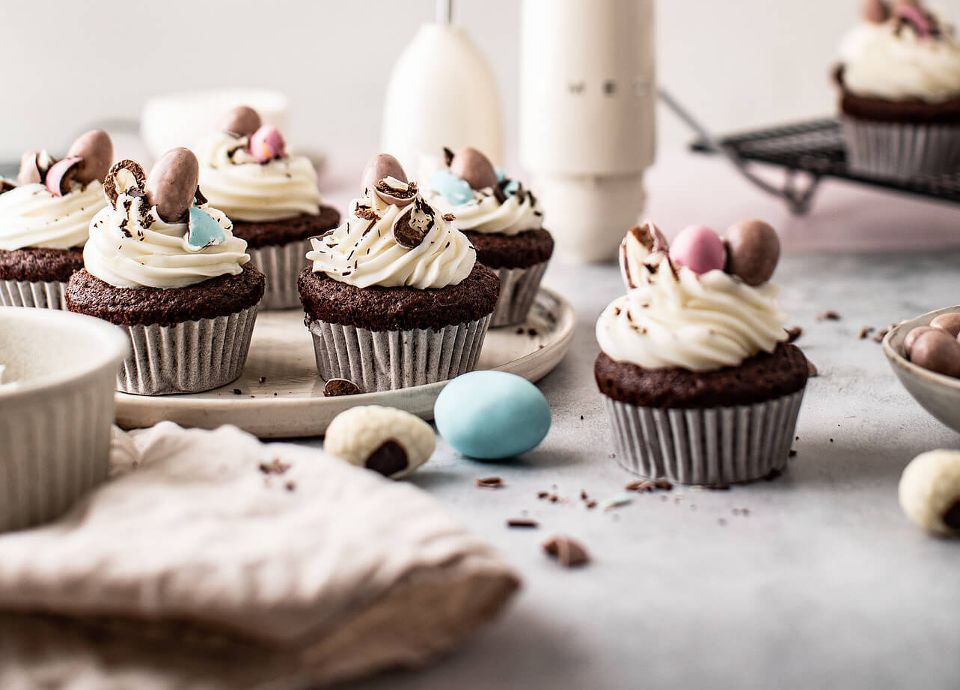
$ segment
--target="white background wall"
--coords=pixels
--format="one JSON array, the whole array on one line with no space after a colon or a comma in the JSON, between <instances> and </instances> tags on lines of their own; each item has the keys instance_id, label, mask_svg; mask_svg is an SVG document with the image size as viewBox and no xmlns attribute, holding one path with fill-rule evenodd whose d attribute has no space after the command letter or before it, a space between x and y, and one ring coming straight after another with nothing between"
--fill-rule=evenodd
<instances>
[{"instance_id":1,"label":"white background wall","mask_svg":"<svg viewBox=\"0 0 960 690\"><path fill-rule=\"evenodd\" d=\"M11 158L27 147L63 147L78 128L105 116L137 116L146 97L157 92L218 86L261 86L285 90L292 102L291 139L328 150L335 160L363 158L377 146L381 98L392 61L420 23L433 15L433 0L172 0L118 3L101 0L0 0L0 47L6 59L0 70L0 158ZM830 112L834 105L828 74L840 35L856 20L858 0L731 0L659 0L657 33L660 80L710 126L722 131ZM456 0L456 17L467 26L490 60L500 80L510 141L515 142L517 93L518 17L520 0ZM661 147L677 148L688 139L687 131L661 110ZM940 0L954 19L960 16L960 0Z\"/></svg>"}]
</instances>

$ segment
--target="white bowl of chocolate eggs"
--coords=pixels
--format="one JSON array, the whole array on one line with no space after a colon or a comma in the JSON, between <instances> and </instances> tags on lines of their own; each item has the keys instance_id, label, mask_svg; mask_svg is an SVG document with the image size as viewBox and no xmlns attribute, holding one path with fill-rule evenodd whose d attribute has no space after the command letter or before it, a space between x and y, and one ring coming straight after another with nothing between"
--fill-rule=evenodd
<instances>
[{"instance_id":1,"label":"white bowl of chocolate eggs","mask_svg":"<svg viewBox=\"0 0 960 690\"><path fill-rule=\"evenodd\" d=\"M903 322L888 333L883 342L883 349L896 375L913 398L932 415L955 431L960 432L960 305L938 310Z\"/></svg>"}]
</instances>

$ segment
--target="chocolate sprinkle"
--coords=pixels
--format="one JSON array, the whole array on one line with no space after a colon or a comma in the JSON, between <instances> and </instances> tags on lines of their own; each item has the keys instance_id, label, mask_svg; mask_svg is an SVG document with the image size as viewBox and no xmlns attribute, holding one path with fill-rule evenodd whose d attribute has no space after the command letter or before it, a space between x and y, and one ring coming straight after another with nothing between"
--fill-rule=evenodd
<instances>
[{"instance_id":1,"label":"chocolate sprinkle","mask_svg":"<svg viewBox=\"0 0 960 690\"><path fill-rule=\"evenodd\" d=\"M362 389L350 380L337 378L327 380L324 386L322 394L326 397L337 397L341 396L354 395L362 393Z\"/></svg>"},{"instance_id":2,"label":"chocolate sprinkle","mask_svg":"<svg viewBox=\"0 0 960 690\"><path fill-rule=\"evenodd\" d=\"M475 481L477 488L489 488L496 489L503 488L505 485L500 477L493 476L491 477L480 478Z\"/></svg>"},{"instance_id":3,"label":"chocolate sprinkle","mask_svg":"<svg viewBox=\"0 0 960 690\"><path fill-rule=\"evenodd\" d=\"M535 520L527 518L513 518L507 520L507 526L511 528L518 528L535 529L539 527L539 523Z\"/></svg>"},{"instance_id":4,"label":"chocolate sprinkle","mask_svg":"<svg viewBox=\"0 0 960 690\"><path fill-rule=\"evenodd\" d=\"M375 449L365 461L364 466L387 477L392 476L406 469L409 465L407 453L397 441L389 439Z\"/></svg>"},{"instance_id":5,"label":"chocolate sprinkle","mask_svg":"<svg viewBox=\"0 0 960 690\"><path fill-rule=\"evenodd\" d=\"M841 319L841 317L839 313L833 310L827 310L816 315L816 320L821 321L828 320L833 321L837 321Z\"/></svg>"},{"instance_id":6,"label":"chocolate sprinkle","mask_svg":"<svg viewBox=\"0 0 960 690\"><path fill-rule=\"evenodd\" d=\"M590 560L589 554L582 545L568 536L559 535L550 538L543 543L542 547L546 554L557 560L560 565L569 568L578 567L587 564Z\"/></svg>"}]
</instances>

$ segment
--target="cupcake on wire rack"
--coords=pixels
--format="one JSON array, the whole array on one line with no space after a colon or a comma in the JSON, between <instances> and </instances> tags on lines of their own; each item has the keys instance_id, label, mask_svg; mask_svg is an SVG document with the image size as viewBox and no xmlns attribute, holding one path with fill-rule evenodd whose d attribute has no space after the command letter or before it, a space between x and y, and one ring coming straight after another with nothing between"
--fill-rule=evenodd
<instances>
[{"instance_id":1,"label":"cupcake on wire rack","mask_svg":"<svg viewBox=\"0 0 960 690\"><path fill-rule=\"evenodd\" d=\"M409 182L397 159L382 153L369 162L362 179L363 196L353 202L350 213L342 226L312 240L312 250L306 255L313 265L300 273L299 288L308 328L313 336L318 370L324 379L347 379L366 392L403 388L445 380L474 369L499 294L499 280L493 272L476 261L476 251L465 235L454 227L451 216L440 212L423 199L415 182Z\"/></svg>"},{"instance_id":2,"label":"cupcake on wire rack","mask_svg":"<svg viewBox=\"0 0 960 690\"><path fill-rule=\"evenodd\" d=\"M91 130L75 140L63 159L56 160L45 151L29 151L24 154L16 181L0 179L0 305L64 309L64 291L71 275L83 267L82 249L87 240L91 218L105 206L102 182L112 162L113 146L109 135L101 130Z\"/></svg>"},{"instance_id":3,"label":"cupcake on wire rack","mask_svg":"<svg viewBox=\"0 0 960 690\"><path fill-rule=\"evenodd\" d=\"M70 278L66 299L69 310L97 317L124 328L133 346L119 373L117 387L122 392L146 395L201 392L223 386L238 378L244 365L265 283L263 275L249 264L245 241L232 235L232 224L223 212L208 204L198 188L199 167L195 155L183 147L166 153L146 177L138 164L127 159L112 166L103 186L109 204L94 217L84 255L84 268Z\"/></svg>"},{"instance_id":4,"label":"cupcake on wire rack","mask_svg":"<svg viewBox=\"0 0 960 690\"><path fill-rule=\"evenodd\" d=\"M274 126L262 123L259 114L249 106L239 106L228 114L219 133L209 138L200 154L202 187L211 204L225 213L233 223L233 234L247 242L252 263L266 275L267 284L262 309L288 309L300 306L297 288L297 277L305 265L304 255L310 248L309 239L337 226L341 217L335 209L325 204L317 186L317 176L312 162L305 157L289 155L283 136Z\"/></svg>"},{"instance_id":5,"label":"cupcake on wire rack","mask_svg":"<svg viewBox=\"0 0 960 690\"><path fill-rule=\"evenodd\" d=\"M769 282L779 258L779 241L773 228L759 220L738 223L728 230L725 241L709 228L694 225L679 234L671 247L652 222L629 231L621 247L621 267L629 291L608 306L597 321L596 334L601 350L595 364L595 376L612 424L618 463L641 476L686 484L719 486L772 476L785 468L809 372L807 359L795 345L788 344L783 315L777 304L778 288Z\"/></svg>"},{"instance_id":6,"label":"cupcake on wire rack","mask_svg":"<svg viewBox=\"0 0 960 690\"><path fill-rule=\"evenodd\" d=\"M442 211L452 213L456 218L455 223L467 236L476 248L478 261L497 272L501 282L500 297L491 322L492 328L525 322L554 249L553 237L543 226L543 214L536 197L518 181L507 177L493 166L489 159L476 149L468 147L456 152L444 149L446 165L430 177L428 201Z\"/></svg>"},{"instance_id":7,"label":"cupcake on wire rack","mask_svg":"<svg viewBox=\"0 0 960 690\"><path fill-rule=\"evenodd\" d=\"M849 166L852 171L871 176L904 180L922 176L950 174L960 171L960 46L953 29L917 0L865 0L864 21L847 35L841 47L841 63L835 75L840 91L840 110Z\"/></svg>"}]
</instances>

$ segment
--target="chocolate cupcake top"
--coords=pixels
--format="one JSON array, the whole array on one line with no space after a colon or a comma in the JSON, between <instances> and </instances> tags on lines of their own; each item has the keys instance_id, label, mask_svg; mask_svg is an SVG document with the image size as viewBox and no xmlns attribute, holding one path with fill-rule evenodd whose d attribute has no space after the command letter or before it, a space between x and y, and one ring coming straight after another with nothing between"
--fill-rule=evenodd
<instances>
[{"instance_id":1,"label":"chocolate cupcake top","mask_svg":"<svg viewBox=\"0 0 960 690\"><path fill-rule=\"evenodd\" d=\"M101 130L92 130L79 137L72 145L63 159L57 161L45 151L28 151L22 157L20 170L16 181L0 179L0 249L9 251L27 248L68 249L83 246L87 240L90 221L97 212L105 206L102 181L112 161L113 149L110 137Z\"/></svg>"},{"instance_id":2,"label":"chocolate cupcake top","mask_svg":"<svg viewBox=\"0 0 960 690\"><path fill-rule=\"evenodd\" d=\"M896 101L917 100L929 103L939 103L960 96L960 46L951 27L916 0L898 0L892 3L881 0L866 0L864 7L864 21L844 38L840 52L843 69L843 84L848 91L858 96L879 98Z\"/></svg>"},{"instance_id":3,"label":"chocolate cupcake top","mask_svg":"<svg viewBox=\"0 0 960 690\"><path fill-rule=\"evenodd\" d=\"M317 187L317 175L312 163L306 157L289 155L283 136L274 126L262 124L258 113L247 106L240 106L229 113L222 126L222 131L209 138L200 152L202 186L211 204L224 211L231 219L249 222L276 221L304 214L319 215L322 198Z\"/></svg>"},{"instance_id":4,"label":"chocolate cupcake top","mask_svg":"<svg viewBox=\"0 0 960 690\"><path fill-rule=\"evenodd\" d=\"M473 148L467 147L455 153L445 148L446 166L435 172L430 179L429 201L441 210L455 214L457 227L474 232L514 235L524 231L541 229L543 224L543 213L535 196L517 181L506 177L502 172L496 169L484 154Z\"/></svg>"},{"instance_id":5,"label":"chocolate cupcake top","mask_svg":"<svg viewBox=\"0 0 960 690\"><path fill-rule=\"evenodd\" d=\"M90 239L84 250L84 265L89 273L112 286L120 288L182 288L225 274L238 275L249 260L245 241L233 236L231 222L223 212L207 204L198 187L198 162L193 153L180 147L165 154L146 177L139 164L129 160L119 161L108 173L104 185L108 205L94 217L90 227Z\"/></svg>"},{"instance_id":6,"label":"chocolate cupcake top","mask_svg":"<svg viewBox=\"0 0 960 690\"><path fill-rule=\"evenodd\" d=\"M676 236L672 248L652 222L630 230L621 246L621 267L629 293L613 301L600 316L595 330L602 351L615 361L628 362L648 369L679 368L695 371L707 371L738 365L761 352L771 353L788 337L784 329L784 317L777 304L778 288L769 282L779 257L779 241L773 228L760 221L745 221L730 227L725 241L708 228L693 225Z\"/></svg>"},{"instance_id":7,"label":"chocolate cupcake top","mask_svg":"<svg viewBox=\"0 0 960 690\"><path fill-rule=\"evenodd\" d=\"M335 280L362 288L373 286L433 289L459 284L469 276L476 261L476 252L467 237L452 225L453 217L440 212L422 198L415 182L408 182L400 163L392 156L380 154L368 164L363 177L363 196L352 203L352 209L345 223L320 237L311 239L313 248L307 255L315 273L323 273Z\"/></svg>"}]
</instances>

